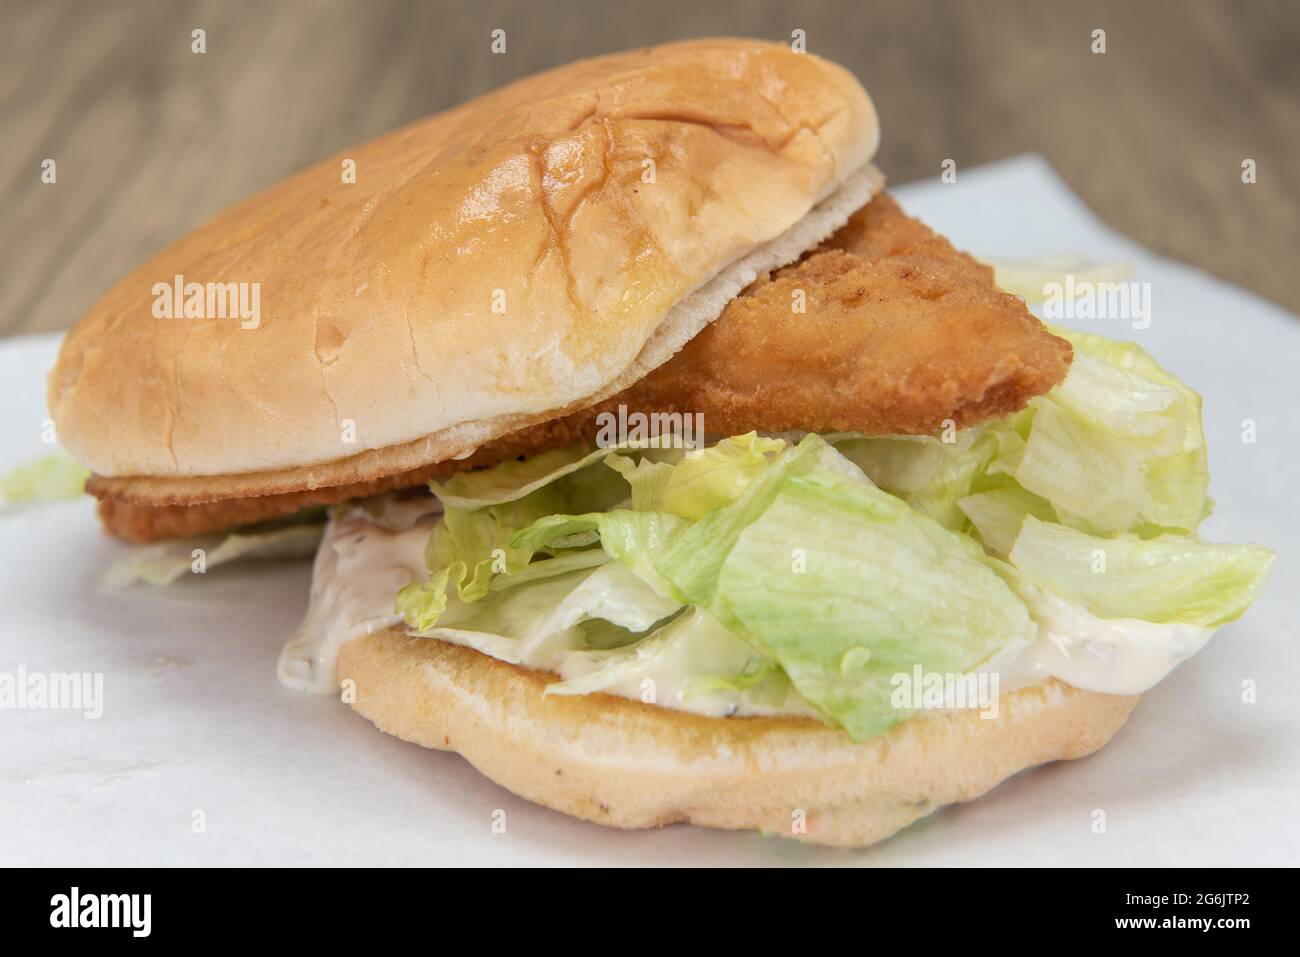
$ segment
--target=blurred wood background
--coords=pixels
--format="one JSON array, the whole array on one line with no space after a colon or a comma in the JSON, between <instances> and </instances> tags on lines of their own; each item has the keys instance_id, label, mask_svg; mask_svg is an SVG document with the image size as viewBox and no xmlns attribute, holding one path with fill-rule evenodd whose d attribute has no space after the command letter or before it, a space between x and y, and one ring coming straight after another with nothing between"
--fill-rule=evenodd
<instances>
[{"instance_id":1,"label":"blurred wood background","mask_svg":"<svg viewBox=\"0 0 1300 957\"><path fill-rule=\"evenodd\" d=\"M0 36L0 335L67 328L122 274L223 207L336 150L519 77L575 58L677 38L725 34L788 40L793 29L806 30L808 48L853 68L871 93L882 116L883 144L878 162L895 184L937 175L944 157L967 167L1026 151L1041 151L1104 220L1151 248L1202 267L1300 312L1300 4L1294 0L1047 3L1029 0L868 2L861 0L610 0L476 0L469 2L258 0L6 0ZM507 30L507 54L491 54L488 35L495 27ZM1241 183L1242 159L1257 160L1258 183ZM206 30L207 53L191 54L191 30ZM1089 52L1093 28L1106 30L1106 54ZM57 161L57 184L40 182L45 158Z\"/></svg>"}]
</instances>

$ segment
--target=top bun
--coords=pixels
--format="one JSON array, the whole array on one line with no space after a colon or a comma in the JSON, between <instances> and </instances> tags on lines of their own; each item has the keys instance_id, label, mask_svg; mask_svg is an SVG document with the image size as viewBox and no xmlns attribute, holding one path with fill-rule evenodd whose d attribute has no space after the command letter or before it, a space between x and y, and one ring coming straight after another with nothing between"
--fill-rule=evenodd
<instances>
[{"instance_id":1,"label":"top bun","mask_svg":"<svg viewBox=\"0 0 1300 957\"><path fill-rule=\"evenodd\" d=\"M524 80L330 158L216 217L121 280L68 334L49 383L49 404L63 445L102 476L214 476L310 467L421 440L431 456L452 457L497 434L607 394L665 360L708 319L686 323L656 349L648 349L675 307L757 249L774 243L867 164L878 144L878 120L867 94L847 71L817 57L755 40L723 39L677 43L578 62ZM243 283L255 318L184 317L184 295L170 318L158 316L176 283ZM787 262L824 237L818 234L782 251Z\"/></svg>"}]
</instances>

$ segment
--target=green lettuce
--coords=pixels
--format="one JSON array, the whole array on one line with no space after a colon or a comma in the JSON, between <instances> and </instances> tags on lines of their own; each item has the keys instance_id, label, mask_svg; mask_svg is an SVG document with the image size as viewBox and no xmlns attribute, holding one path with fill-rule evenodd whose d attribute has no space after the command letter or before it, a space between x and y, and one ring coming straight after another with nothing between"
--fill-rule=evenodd
<instances>
[{"instance_id":1,"label":"green lettuce","mask_svg":"<svg viewBox=\"0 0 1300 957\"><path fill-rule=\"evenodd\" d=\"M559 550L598 542L607 556L624 564L661 595L674 596L674 591L655 568L655 562L666 553L690 525L684 520L667 512L642 512L621 509L603 513L548 516L519 531L511 541L514 546L526 551Z\"/></svg>"},{"instance_id":2,"label":"green lettuce","mask_svg":"<svg viewBox=\"0 0 1300 957\"><path fill-rule=\"evenodd\" d=\"M527 550L589 545L594 534L608 553L660 593L708 612L750 647L754 659L696 685L697 691L781 686L787 680L812 706L859 737L874 734L907 716L890 705L890 676L913 667L959 672L988 658L1011 641L1028 636L1028 612L974 542L939 525L873 485L864 474L819 437L811 434L796 446L762 451L762 466L755 469L749 436L732 442L714 460L745 476L716 479L705 497L730 500L693 523L670 513L616 509L603 515L549 516L517 534L510 544ZM621 681L657 665L668 643L651 635L635 648L605 655L599 674L565 686L565 693Z\"/></svg>"},{"instance_id":3,"label":"green lettuce","mask_svg":"<svg viewBox=\"0 0 1300 957\"><path fill-rule=\"evenodd\" d=\"M556 574L504 588L479 601L465 604L450 596L447 608L435 624L416 633L422 636L438 638L471 647L506 661L550 671L562 671L573 652L598 653L630 645L679 613L682 605L658 594L627 567L609 560L593 568L560 570ZM540 564L557 566L563 562L557 558Z\"/></svg>"},{"instance_id":4,"label":"green lettuce","mask_svg":"<svg viewBox=\"0 0 1300 957\"><path fill-rule=\"evenodd\" d=\"M637 686L646 679L678 678L678 688L655 688L655 694L680 694L684 698L717 695L733 699L745 692L752 701L774 705L789 698L790 684L779 668L702 609L692 609L644 637L621 647L580 651L565 662L566 680L547 687L547 694L571 695L607 691L618 685Z\"/></svg>"},{"instance_id":5,"label":"green lettuce","mask_svg":"<svg viewBox=\"0 0 1300 957\"><path fill-rule=\"evenodd\" d=\"M446 509L474 510L518 501L545 489L546 497L556 504L580 501L612 491L625 493L604 469L590 468L612 453L580 445L540 453L521 460L510 460L489 468L458 473L445 481L430 481L429 487Z\"/></svg>"},{"instance_id":6,"label":"green lettuce","mask_svg":"<svg viewBox=\"0 0 1300 957\"><path fill-rule=\"evenodd\" d=\"M513 524L494 513L496 506L477 512L463 513L452 509L431 538L431 567L435 569L428 581L407 585L398 595L396 610L415 630L429 630L448 608L449 596L453 592L461 603L470 604L483 598L489 591L511 588L577 568L589 568L615 559L624 563L660 594L670 595L670 589L653 568L653 561L689 524L668 513L640 512L623 509L578 515L548 514L524 526L521 515L515 515ZM475 540L463 534L453 543L446 529L448 517L459 526L479 529ZM447 559L448 554L469 556Z\"/></svg>"},{"instance_id":7,"label":"green lettuce","mask_svg":"<svg viewBox=\"0 0 1300 957\"><path fill-rule=\"evenodd\" d=\"M1146 538L1166 533L1191 534L1209 512L1207 459L1202 431L1200 397L1134 344L1113 342L1099 336L1054 330L1071 341L1077 353L1067 378L1048 394L1032 399L1026 409L1000 421L943 436L836 437L835 445L882 487L952 530L974 530L993 553L1005 554L1025 514L1098 535L1134 533Z\"/></svg>"},{"instance_id":8,"label":"green lettuce","mask_svg":"<svg viewBox=\"0 0 1300 957\"><path fill-rule=\"evenodd\" d=\"M834 441L836 449L861 468L880 487L951 530L963 530L969 519L957 504L970 493L975 483L984 475L999 449L999 437L981 428L952 433L951 442L930 436L905 436L874 438L851 436Z\"/></svg>"},{"instance_id":9,"label":"green lettuce","mask_svg":"<svg viewBox=\"0 0 1300 957\"><path fill-rule=\"evenodd\" d=\"M819 469L846 473L860 481L866 481L862 473L817 435L810 435L796 446L787 449L750 482L736 501L711 513L685 531L674 545L672 552L655 566L687 602L703 604L702 597L712 594L723 562L742 532L768 509L786 481L795 476Z\"/></svg>"},{"instance_id":10,"label":"green lettuce","mask_svg":"<svg viewBox=\"0 0 1300 957\"><path fill-rule=\"evenodd\" d=\"M91 473L61 448L52 453L26 462L0 477L0 510L9 511L39 504L76 498L84 494L85 483Z\"/></svg>"},{"instance_id":11,"label":"green lettuce","mask_svg":"<svg viewBox=\"0 0 1300 957\"><path fill-rule=\"evenodd\" d=\"M691 521L696 521L737 499L748 485L768 469L773 457L785 449L786 443L778 438L763 438L752 432L745 435L724 439L709 448L688 453L674 463L643 459L634 470L626 467L627 459L620 457L609 461L631 485L635 508L663 511Z\"/></svg>"},{"instance_id":12,"label":"green lettuce","mask_svg":"<svg viewBox=\"0 0 1300 957\"><path fill-rule=\"evenodd\" d=\"M1088 355L1079 354L1066 380L1048 395L1031 400L1034 415L1028 440L1014 477L1020 486L1051 502L1064 524L1101 535L1148 529L1193 531L1205 514L1204 488L1209 479L1201 456L1187 446L1191 418L1196 415L1195 436L1200 437L1199 412L1179 389L1165 386ZM1168 480L1177 476L1182 480L1171 485Z\"/></svg>"},{"instance_id":13,"label":"green lettuce","mask_svg":"<svg viewBox=\"0 0 1300 957\"><path fill-rule=\"evenodd\" d=\"M237 561L256 559L288 559L309 557L314 554L324 532L324 523L313 522L286 525L268 529L250 529L227 534L166 541L150 545L133 546L129 554L108 567L100 582L110 588L122 588L138 583L160 586L169 585L195 570L195 563L201 559L204 571Z\"/></svg>"},{"instance_id":14,"label":"green lettuce","mask_svg":"<svg viewBox=\"0 0 1300 957\"><path fill-rule=\"evenodd\" d=\"M397 610L414 627L427 630L446 609L450 589L460 602L474 602L487 594L497 576L513 576L531 568L537 549L511 544L516 533L543 517L582 510L603 511L628 499L627 483L603 463L607 456L618 454L580 446L546 452L522 461L507 461L491 468L460 473L445 482L430 482L430 488L444 506L444 517L432 533L425 558L432 575L429 581L409 584L399 595Z\"/></svg>"},{"instance_id":15,"label":"green lettuce","mask_svg":"<svg viewBox=\"0 0 1300 957\"><path fill-rule=\"evenodd\" d=\"M568 627L557 627L557 609L602 566L592 569L566 570L519 587L506 589L473 603L464 603L450 595L448 606L435 623L414 633L424 636L440 638L470 647L509 662L521 664L534 663L524 649L524 641L531 648L550 640L576 642L581 633L576 626L584 620L581 616ZM575 602L569 602L568 613L572 615Z\"/></svg>"},{"instance_id":16,"label":"green lettuce","mask_svg":"<svg viewBox=\"0 0 1300 957\"><path fill-rule=\"evenodd\" d=\"M778 439L762 439L751 433L690 454L674 448L594 450L579 446L460 475L429 487L444 505L445 516L431 536L427 557L431 579L409 585L398 596L397 610L415 629L428 630L446 610L451 592L463 604L483 599L499 576L540 575L535 567L560 550L601 543L607 556L625 562L664 595L670 590L653 568L653 559L697 517L732 500L786 443ZM633 509L613 507L630 503Z\"/></svg>"},{"instance_id":17,"label":"green lettuce","mask_svg":"<svg viewBox=\"0 0 1300 957\"><path fill-rule=\"evenodd\" d=\"M1010 552L1026 517L1031 515L1045 521L1054 521L1056 516L1052 506L1044 499L1024 489L1014 482L1008 482L996 487L958 499L956 505L969 520L985 547L993 554L1005 557Z\"/></svg>"},{"instance_id":18,"label":"green lettuce","mask_svg":"<svg viewBox=\"0 0 1300 957\"><path fill-rule=\"evenodd\" d=\"M1028 516L1010 551L1009 562L1036 582L1102 618L1133 618L1158 623L1180 623L1214 628L1238 619L1261 593L1269 577L1275 554L1262 546L1208 544L1187 536L1165 535L1145 540L1133 535L1102 539L1065 527L1032 518Z\"/></svg>"},{"instance_id":19,"label":"green lettuce","mask_svg":"<svg viewBox=\"0 0 1300 957\"><path fill-rule=\"evenodd\" d=\"M1181 395L1186 413L1182 443L1174 453L1148 461L1146 468L1147 499L1146 512L1153 527L1135 529L1145 535L1160 530L1180 530L1190 534L1212 510L1212 502L1207 493L1209 480L1207 454L1202 425L1202 399L1197 393L1162 367L1147 353L1134 343L1111 340L1098 335L1054 328L1053 332L1068 339L1079 353L1094 357L1146 380L1177 391Z\"/></svg>"},{"instance_id":20,"label":"green lettuce","mask_svg":"<svg viewBox=\"0 0 1300 957\"><path fill-rule=\"evenodd\" d=\"M778 664L808 703L859 739L877 734L908 716L891 704L891 677L919 665L926 671L961 673L973 669L1013 641L1028 640L1032 632L1027 610L972 540L947 529L871 484L837 469L816 468L783 477L772 492L741 500L709 518L725 529L733 520L745 523L728 548L710 550L717 567L701 575L694 536L704 523L690 530L657 567L693 604L704 607ZM826 447L815 435L800 446ZM761 504L760 513L744 521Z\"/></svg>"},{"instance_id":21,"label":"green lettuce","mask_svg":"<svg viewBox=\"0 0 1300 957\"><path fill-rule=\"evenodd\" d=\"M1263 588L1274 557L1266 548L1210 545L1191 536L1210 509L1199 397L1136 346L1065 332L1075 347L1075 365L1060 386L1000 421L937 436L808 435L796 444L750 432L702 450L573 448L465 474L431 486L447 511L428 546L429 578L401 591L397 606L415 633L457 641L501 658L562 674L551 694L611 692L636 696L642 680L667 681L680 701L707 694L711 706L811 710L862 740L908 717L891 701L898 673L966 673L1002 659L1033 639L1035 611L1025 593L1080 606L1094 616L1215 627L1239 616Z\"/></svg>"}]
</instances>

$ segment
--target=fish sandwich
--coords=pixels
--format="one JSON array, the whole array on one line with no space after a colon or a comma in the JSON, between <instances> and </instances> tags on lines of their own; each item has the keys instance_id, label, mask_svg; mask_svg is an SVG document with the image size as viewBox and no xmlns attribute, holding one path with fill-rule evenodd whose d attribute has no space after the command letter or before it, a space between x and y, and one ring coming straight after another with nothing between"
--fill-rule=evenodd
<instances>
[{"instance_id":1,"label":"fish sandwich","mask_svg":"<svg viewBox=\"0 0 1300 957\"><path fill-rule=\"evenodd\" d=\"M89 484L109 532L142 545L123 577L173 581L201 541L211 564L253 555L316 552L309 609L277 664L286 686L340 697L382 730L419 745L458 752L491 779L532 801L601 824L630 829L677 823L762 831L841 847L868 845L949 803L974 799L1024 767L1090 754L1112 738L1144 694L1251 604L1273 560L1263 547L1207 544L1196 533L1210 506L1199 396L1136 345L1044 326L977 261L901 210L872 162L880 135L873 103L848 71L815 56L752 40L698 40L586 60L529 78L332 158L222 214L119 282L67 336L48 393L60 440L95 473ZM258 283L257 319L155 314L153 288L174 282Z\"/></svg>"}]
</instances>

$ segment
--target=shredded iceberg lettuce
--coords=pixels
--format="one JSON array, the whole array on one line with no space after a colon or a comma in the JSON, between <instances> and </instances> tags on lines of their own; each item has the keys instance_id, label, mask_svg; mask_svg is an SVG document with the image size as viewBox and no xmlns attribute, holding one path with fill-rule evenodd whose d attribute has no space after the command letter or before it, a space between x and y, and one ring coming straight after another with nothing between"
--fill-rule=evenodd
<instances>
[{"instance_id":1,"label":"shredded iceberg lettuce","mask_svg":"<svg viewBox=\"0 0 1300 957\"><path fill-rule=\"evenodd\" d=\"M1065 288L1069 276L1076 286L1083 283L1122 282L1132 274L1132 265L1124 262L1096 262L1080 256L1058 256L1023 260L1000 259L987 262L994 268L996 285L1002 290L1019 296L1031 305L1042 304L1048 296L1048 288L1053 285Z\"/></svg>"},{"instance_id":2,"label":"shredded iceberg lettuce","mask_svg":"<svg viewBox=\"0 0 1300 957\"><path fill-rule=\"evenodd\" d=\"M10 511L39 504L76 498L84 494L85 483L91 473L61 448L50 454L25 462L0 477L0 511Z\"/></svg>"},{"instance_id":3,"label":"shredded iceberg lettuce","mask_svg":"<svg viewBox=\"0 0 1300 957\"><path fill-rule=\"evenodd\" d=\"M705 611L696 607L678 616L650 634L622 647L576 651L567 657L561 668L565 679L548 686L547 694L576 695L600 692L620 694L650 703L671 703L674 699L696 706L705 698L712 707L704 709L723 716L738 713L814 713L801 699L779 666L767 659Z\"/></svg>"},{"instance_id":4,"label":"shredded iceberg lettuce","mask_svg":"<svg viewBox=\"0 0 1300 957\"><path fill-rule=\"evenodd\" d=\"M1032 634L1027 610L974 541L947 529L868 482L833 469L811 469L780 482L768 506L736 536L714 573L698 576L690 538L704 523L685 535L658 567L696 605L706 607L730 628L778 663L805 699L856 738L869 737L908 717L891 703L891 678L918 665L927 672L966 673L1012 642L1029 640ZM739 501L730 507L740 513L747 502ZM823 444L812 435L800 444Z\"/></svg>"},{"instance_id":5,"label":"shredded iceberg lettuce","mask_svg":"<svg viewBox=\"0 0 1300 957\"><path fill-rule=\"evenodd\" d=\"M315 551L324 531L324 523L314 522L288 525L265 530L252 529L228 534L165 541L151 545L134 546L128 555L110 565L101 578L101 584L111 588L123 588L138 583L160 586L171 584L189 573L201 573L230 562L254 559L284 559L310 557Z\"/></svg>"},{"instance_id":6,"label":"shredded iceberg lettuce","mask_svg":"<svg viewBox=\"0 0 1300 957\"><path fill-rule=\"evenodd\" d=\"M634 508L663 511L694 522L739 498L749 484L767 470L772 461L784 448L786 443L780 439L759 437L755 432L725 439L710 448L687 454L675 463L642 460L638 469L633 471L626 468L627 458L617 457L611 461L633 488Z\"/></svg>"},{"instance_id":7,"label":"shredded iceberg lettuce","mask_svg":"<svg viewBox=\"0 0 1300 957\"><path fill-rule=\"evenodd\" d=\"M835 448L857 465L884 490L900 498L946 527L961 531L968 520L958 502L970 493L974 482L986 471L999 449L999 436L980 428L951 433L951 442L931 436L908 436L869 438L851 435L834 437Z\"/></svg>"},{"instance_id":8,"label":"shredded iceberg lettuce","mask_svg":"<svg viewBox=\"0 0 1300 957\"><path fill-rule=\"evenodd\" d=\"M478 552L438 566L445 550L435 532L430 581L403 589L397 607L417 633L464 643L506 660L540 665L539 651L577 653L567 667L586 666L579 679L565 679L556 694L607 688L639 674L681 672L681 659L701 660L701 634L723 634L733 653L711 655L715 671L694 674L680 694L724 691L749 707L792 687L802 701L860 738L874 734L908 716L890 705L890 675L917 665L942 672L969 669L1030 632L1028 613L975 542L936 523L874 485L856 466L815 434L795 445L751 435L728 439L696 456L682 456L676 463L619 455L583 458L642 488L640 506L543 516L506 538L490 504L459 518L449 502L444 524L473 521L492 524L493 534L479 536ZM586 646L574 608L621 628L623 640L599 649ZM624 590L618 615L600 611L608 601L591 602L591 593L606 590L611 566L618 568ZM484 571L480 588L452 590L449 583L472 567ZM539 576L535 585L495 589L491 583L530 573ZM694 627L671 623L646 634L648 626L673 617L688 605ZM591 562L595 551L609 563L579 574L569 572L571 562ZM483 552L504 542L505 559L494 562ZM546 488L536 485L518 504ZM712 627L698 625L703 612ZM499 489L500 477L484 484ZM562 574L543 575L549 565Z\"/></svg>"},{"instance_id":9,"label":"shredded iceberg lettuce","mask_svg":"<svg viewBox=\"0 0 1300 957\"><path fill-rule=\"evenodd\" d=\"M1159 623L1180 623L1214 628L1239 618L1262 591L1274 561L1272 551L1256 545L1213 545L1185 535L1163 535L1145 540L1134 535L1100 538L1029 516L1010 550L1010 562L1036 581L1101 618L1132 618Z\"/></svg>"},{"instance_id":10,"label":"shredded iceberg lettuce","mask_svg":"<svg viewBox=\"0 0 1300 957\"><path fill-rule=\"evenodd\" d=\"M905 672L967 673L1012 655L1035 640L1037 607L1024 594L1103 620L1134 620L1207 630L1239 617L1261 591L1274 556L1259 546L1212 545L1193 536L1210 507L1199 397L1134 345L1062 331L1076 349L1073 369L1061 385L1003 420L937 436L808 435L796 442L753 434L726 438L704 450L573 448L467 473L431 486L446 510L426 550L430 577L401 590L396 606L414 633L457 641L506 660L557 673L553 695L611 692L658 701L706 694L722 714L759 714L766 708L818 714L860 740L879 733L909 716L891 701L891 678Z\"/></svg>"},{"instance_id":11,"label":"shredded iceberg lettuce","mask_svg":"<svg viewBox=\"0 0 1300 957\"><path fill-rule=\"evenodd\" d=\"M1201 424L1201 397L1167 372L1137 346L1055 328L1074 345L1076 354L1068 377L1051 392L1030 401L1028 408L1000 421L938 437L836 437L835 445L882 487L954 530L973 530L993 553L1005 556L1026 514L1096 535L1134 533L1146 538L1165 533L1191 535L1210 511L1207 462Z\"/></svg>"}]
</instances>

